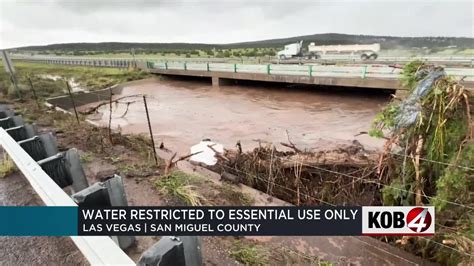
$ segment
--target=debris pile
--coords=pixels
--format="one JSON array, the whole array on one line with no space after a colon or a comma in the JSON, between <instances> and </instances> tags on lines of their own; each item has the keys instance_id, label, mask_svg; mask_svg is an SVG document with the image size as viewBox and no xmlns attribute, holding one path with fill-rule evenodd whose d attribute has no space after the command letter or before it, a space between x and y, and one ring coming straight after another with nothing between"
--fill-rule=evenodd
<instances>
[{"instance_id":1,"label":"debris pile","mask_svg":"<svg viewBox=\"0 0 474 266\"><path fill-rule=\"evenodd\" d=\"M474 130L472 117L473 113L473 94L458 81L446 75L442 68L429 65L419 61L415 61L406 65L402 73L402 81L410 90L410 95L400 103L395 100L378 116L370 133L374 136L383 137L387 140L379 160L377 171L382 179L391 180L390 185L383 188L383 202L387 205L434 205L436 209L437 235L430 241L423 239L401 242L405 247L442 264L451 264L459 262L467 262L474 249L474 239L472 234L474 201L473 194L474 166Z\"/></svg>"},{"instance_id":2,"label":"debris pile","mask_svg":"<svg viewBox=\"0 0 474 266\"><path fill-rule=\"evenodd\" d=\"M282 145L288 147L292 147L293 151L279 151L272 145L260 146L249 152L243 152L239 142L236 150L225 150L224 154L218 156L218 163L209 169L221 173L222 179L233 183L242 183L255 188L296 205L318 205L323 204L346 205L376 205L381 203L378 178L375 173L375 168L377 160L377 153L366 151L360 143L355 141L348 145L342 145L335 149L325 151L313 152L301 151L292 144Z\"/></svg>"}]
</instances>

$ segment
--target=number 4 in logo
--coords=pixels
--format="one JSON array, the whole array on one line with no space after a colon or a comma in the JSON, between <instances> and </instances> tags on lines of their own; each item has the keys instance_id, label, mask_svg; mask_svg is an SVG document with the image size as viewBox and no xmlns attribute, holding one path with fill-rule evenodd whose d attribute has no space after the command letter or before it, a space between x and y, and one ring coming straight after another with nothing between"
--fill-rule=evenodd
<instances>
[{"instance_id":1,"label":"number 4 in logo","mask_svg":"<svg viewBox=\"0 0 474 266\"><path fill-rule=\"evenodd\" d=\"M407 226L412 230L415 232L420 233L425 231L430 227L432 218L431 219L431 215L428 211L428 208L424 208L418 207L409 211L407 215Z\"/></svg>"}]
</instances>

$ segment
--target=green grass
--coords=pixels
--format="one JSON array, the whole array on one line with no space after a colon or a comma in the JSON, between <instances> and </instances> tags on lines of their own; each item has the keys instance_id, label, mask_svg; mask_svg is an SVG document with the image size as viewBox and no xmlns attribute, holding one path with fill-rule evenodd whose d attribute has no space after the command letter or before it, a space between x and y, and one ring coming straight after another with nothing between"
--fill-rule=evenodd
<instances>
[{"instance_id":1,"label":"green grass","mask_svg":"<svg viewBox=\"0 0 474 266\"><path fill-rule=\"evenodd\" d=\"M119 164L118 169L119 167L120 172L126 175L128 174L132 174L138 172L140 167L134 164Z\"/></svg>"},{"instance_id":2,"label":"green grass","mask_svg":"<svg viewBox=\"0 0 474 266\"><path fill-rule=\"evenodd\" d=\"M149 77L148 73L141 71L137 71L124 69L110 68L99 68L79 66L73 66L20 62L14 62L16 72L16 76L22 95L31 96L31 89L27 78L30 77L37 94L40 98L50 97L65 94L67 90L65 80L69 80L73 79L77 83L83 88L87 90L96 90L106 88L113 85L125 82ZM12 98L16 96L8 74L4 71L0 71L0 94L8 95ZM44 75L60 76L59 80L52 80Z\"/></svg>"},{"instance_id":3,"label":"green grass","mask_svg":"<svg viewBox=\"0 0 474 266\"><path fill-rule=\"evenodd\" d=\"M266 48L236 48L228 49L206 50L199 49L193 50L167 50L145 51L137 51L135 55L135 59L151 59L162 60L174 58L212 58L216 57L225 58L238 58L242 56L246 57L247 56L261 58L275 57L274 53L275 53L283 49L283 47L275 48L268 47ZM474 56L474 49L470 48L414 48L410 48L389 49L383 49L379 52L381 56L422 56L426 55L439 56ZM130 52L124 52L120 51L114 52L107 52L85 51L80 55L60 51L61 56L89 58L109 58L132 59L134 58ZM56 56L57 51L49 51L49 56ZM32 53L24 52L23 54L29 55Z\"/></svg>"},{"instance_id":4,"label":"green grass","mask_svg":"<svg viewBox=\"0 0 474 266\"><path fill-rule=\"evenodd\" d=\"M167 175L161 176L155 183L156 187L163 192L167 194L175 197L180 200L184 203L189 206L200 206L204 200L202 196L195 191L195 186L191 185L191 181L195 181L198 177L193 175L189 175L180 171L174 171Z\"/></svg>"},{"instance_id":5,"label":"green grass","mask_svg":"<svg viewBox=\"0 0 474 266\"><path fill-rule=\"evenodd\" d=\"M80 159L82 163L87 163L92 161L93 159L94 158L92 153L90 152L86 152L84 153L80 156Z\"/></svg>"},{"instance_id":6,"label":"green grass","mask_svg":"<svg viewBox=\"0 0 474 266\"><path fill-rule=\"evenodd\" d=\"M232 246L230 252L230 256L239 262L245 265L260 266L269 265L268 251L262 247L254 244L244 243L241 241L235 241Z\"/></svg>"},{"instance_id":7,"label":"green grass","mask_svg":"<svg viewBox=\"0 0 474 266\"><path fill-rule=\"evenodd\" d=\"M235 48L231 49L203 50L199 49L193 50L185 50L181 49L177 50L167 50L145 51L137 51L134 57L133 55L129 52L105 52L101 53L94 51L83 51L80 55L69 53L61 52L60 56L74 56L86 58L111 58L132 59L135 57L137 59L155 59L178 58L197 58L220 57L231 57L250 56L263 57L274 56L275 53L283 48ZM50 51L49 56L56 56L57 51ZM25 52L23 54L29 55L32 53Z\"/></svg>"},{"instance_id":8,"label":"green grass","mask_svg":"<svg viewBox=\"0 0 474 266\"><path fill-rule=\"evenodd\" d=\"M3 155L3 159L0 163L0 177L2 178L7 176L12 173L16 170L16 166L12 159L5 153Z\"/></svg>"}]
</instances>

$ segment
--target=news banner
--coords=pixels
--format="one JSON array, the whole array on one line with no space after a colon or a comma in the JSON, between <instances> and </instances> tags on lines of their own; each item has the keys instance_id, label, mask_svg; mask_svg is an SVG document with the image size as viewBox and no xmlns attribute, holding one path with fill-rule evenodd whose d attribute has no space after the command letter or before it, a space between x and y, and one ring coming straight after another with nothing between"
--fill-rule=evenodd
<instances>
[{"instance_id":1,"label":"news banner","mask_svg":"<svg viewBox=\"0 0 474 266\"><path fill-rule=\"evenodd\" d=\"M393 235L433 235L435 231L435 212L433 206L411 207L364 206L344 207L327 207L323 206L315 207L109 207L103 208L69 207L0 206L0 235L9 236L63 236L86 235L137 235L216 236L277 236L282 235L289 236L293 235L318 236L351 236L370 235L374 236Z\"/></svg>"}]
</instances>

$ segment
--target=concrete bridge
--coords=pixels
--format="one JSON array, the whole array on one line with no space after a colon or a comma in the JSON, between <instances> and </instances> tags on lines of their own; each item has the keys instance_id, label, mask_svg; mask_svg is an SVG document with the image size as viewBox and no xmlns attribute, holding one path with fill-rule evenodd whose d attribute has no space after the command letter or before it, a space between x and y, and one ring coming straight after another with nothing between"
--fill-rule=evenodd
<instances>
[{"instance_id":1,"label":"concrete bridge","mask_svg":"<svg viewBox=\"0 0 474 266\"><path fill-rule=\"evenodd\" d=\"M375 89L406 90L399 82L401 69L383 64L358 64L336 65L294 64L252 64L220 62L215 58L203 58L191 61L185 58L173 61L168 60L156 62L142 59L117 59L111 58L107 59L91 58L65 57L21 57L15 56L12 60L52 64L58 64L76 66L105 67L122 68L137 67L156 74L180 76L210 77L213 85L225 84L230 80L244 80L301 84L310 84L328 86L371 88ZM448 67L444 70L458 80L468 89L474 89L474 68L456 68Z\"/></svg>"},{"instance_id":2,"label":"concrete bridge","mask_svg":"<svg viewBox=\"0 0 474 266\"><path fill-rule=\"evenodd\" d=\"M165 75L184 76L207 77L211 78L213 86L218 86L231 80L244 80L289 83L322 85L327 86L355 87L379 89L406 90L401 84L399 80L401 72L401 68L395 68L384 65L337 66L309 65L293 65L271 64L261 65L214 63L163 62L147 62L146 68L152 73ZM462 82L467 88L474 88L474 69L470 68L447 68L446 72Z\"/></svg>"}]
</instances>

